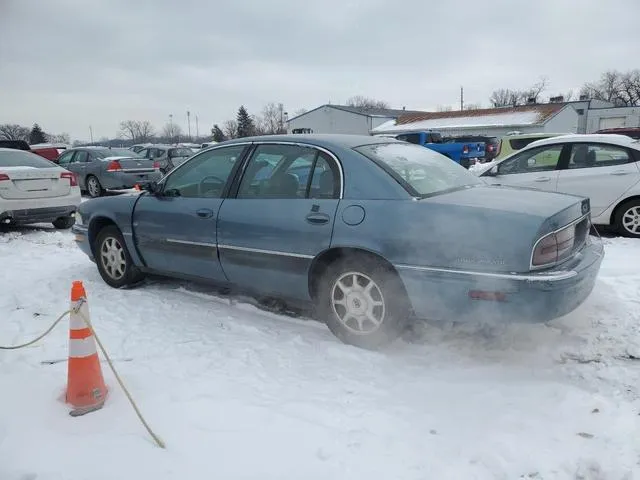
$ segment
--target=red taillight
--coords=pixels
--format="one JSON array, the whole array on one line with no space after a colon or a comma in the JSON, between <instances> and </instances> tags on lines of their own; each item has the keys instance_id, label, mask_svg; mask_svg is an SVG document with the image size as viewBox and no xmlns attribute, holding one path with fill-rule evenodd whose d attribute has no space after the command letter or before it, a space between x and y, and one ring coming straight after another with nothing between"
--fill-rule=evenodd
<instances>
[{"instance_id":1,"label":"red taillight","mask_svg":"<svg viewBox=\"0 0 640 480\"><path fill-rule=\"evenodd\" d=\"M78 186L77 180L75 175L71 172L62 172L60 176L61 179L69 179L70 183L70 186L73 187Z\"/></svg>"},{"instance_id":2,"label":"red taillight","mask_svg":"<svg viewBox=\"0 0 640 480\"><path fill-rule=\"evenodd\" d=\"M9 181L10 179L10 178L7 174L1 173L0 174L0 181Z\"/></svg>"},{"instance_id":3,"label":"red taillight","mask_svg":"<svg viewBox=\"0 0 640 480\"><path fill-rule=\"evenodd\" d=\"M119 161L117 160L113 160L108 164L107 169L108 172L115 172L122 171L122 167Z\"/></svg>"},{"instance_id":4,"label":"red taillight","mask_svg":"<svg viewBox=\"0 0 640 480\"><path fill-rule=\"evenodd\" d=\"M557 232L542 238L537 244L533 253L532 260L532 266L538 266L549 265L559 261L566 257L573 249L575 242L575 226L572 225Z\"/></svg>"},{"instance_id":5,"label":"red taillight","mask_svg":"<svg viewBox=\"0 0 640 480\"><path fill-rule=\"evenodd\" d=\"M156 161L154 161L153 166L154 169L160 169L160 162Z\"/></svg>"}]
</instances>

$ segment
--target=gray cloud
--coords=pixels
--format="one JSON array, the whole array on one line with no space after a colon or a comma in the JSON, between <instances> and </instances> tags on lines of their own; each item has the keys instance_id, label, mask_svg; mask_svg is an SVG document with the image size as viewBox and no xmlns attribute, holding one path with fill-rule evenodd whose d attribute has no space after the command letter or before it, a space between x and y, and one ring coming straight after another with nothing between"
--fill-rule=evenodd
<instances>
[{"instance_id":1,"label":"gray cloud","mask_svg":"<svg viewBox=\"0 0 640 480\"><path fill-rule=\"evenodd\" d=\"M406 108L432 108L441 104L456 104L459 86L464 84L466 101L486 103L492 90L503 86L522 88L548 75L551 94L577 88L607 69L636 69L640 30L636 27L640 4L635 0L581 0L543 0L536 2L505 0L449 0L445 2L410 0L398 3L387 0L330 0L305 2L290 0L236 0L227 4L199 0L55 0L0 0L0 122L39 123L50 132L69 132L74 137L87 138L90 124L97 136L115 134L120 120L131 118L150 120L160 129L170 114L185 125L187 109L199 117L202 132L232 116L242 102L254 114L268 101L282 101L290 112L302 107L311 108L327 101L338 103L355 94L372 96Z\"/></svg>"}]
</instances>

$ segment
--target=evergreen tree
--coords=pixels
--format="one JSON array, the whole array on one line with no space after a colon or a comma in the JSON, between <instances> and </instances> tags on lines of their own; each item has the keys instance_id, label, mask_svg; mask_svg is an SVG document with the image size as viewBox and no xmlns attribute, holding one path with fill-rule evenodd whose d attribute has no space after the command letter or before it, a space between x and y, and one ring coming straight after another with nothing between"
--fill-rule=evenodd
<instances>
[{"instance_id":1,"label":"evergreen tree","mask_svg":"<svg viewBox=\"0 0 640 480\"><path fill-rule=\"evenodd\" d=\"M254 123L244 106L241 106L238 111L237 116L237 125L238 137L247 137L253 135L255 131Z\"/></svg>"},{"instance_id":2,"label":"evergreen tree","mask_svg":"<svg viewBox=\"0 0 640 480\"><path fill-rule=\"evenodd\" d=\"M215 124L212 130L213 140L216 142L221 142L225 140L226 140L226 138L221 128L216 124Z\"/></svg>"},{"instance_id":3,"label":"evergreen tree","mask_svg":"<svg viewBox=\"0 0 640 480\"><path fill-rule=\"evenodd\" d=\"M32 146L34 144L45 143L47 142L46 135L37 123L33 125L33 127L29 135L29 142Z\"/></svg>"}]
</instances>

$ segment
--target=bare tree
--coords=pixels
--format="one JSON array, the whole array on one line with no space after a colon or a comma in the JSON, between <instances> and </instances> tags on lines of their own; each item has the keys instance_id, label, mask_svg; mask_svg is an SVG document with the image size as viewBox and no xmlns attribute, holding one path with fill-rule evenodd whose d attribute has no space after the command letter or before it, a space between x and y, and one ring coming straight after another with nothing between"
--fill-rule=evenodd
<instances>
[{"instance_id":1,"label":"bare tree","mask_svg":"<svg viewBox=\"0 0 640 480\"><path fill-rule=\"evenodd\" d=\"M126 120L120 123L120 136L126 138L130 139L135 142L144 142L149 140L154 134L154 129L152 125L149 121Z\"/></svg>"},{"instance_id":2,"label":"bare tree","mask_svg":"<svg viewBox=\"0 0 640 480\"><path fill-rule=\"evenodd\" d=\"M493 108L509 106L514 106L518 105L521 101L522 94L518 91L506 88L502 88L494 91L491 95L489 100Z\"/></svg>"},{"instance_id":3,"label":"bare tree","mask_svg":"<svg viewBox=\"0 0 640 480\"><path fill-rule=\"evenodd\" d=\"M182 130L179 125L172 122L168 122L163 128L163 136L169 139L170 142L177 138L179 138L182 134Z\"/></svg>"},{"instance_id":4,"label":"bare tree","mask_svg":"<svg viewBox=\"0 0 640 480\"><path fill-rule=\"evenodd\" d=\"M620 84L618 98L628 106L640 106L640 70L636 69L626 73L622 74Z\"/></svg>"},{"instance_id":5,"label":"bare tree","mask_svg":"<svg viewBox=\"0 0 640 480\"><path fill-rule=\"evenodd\" d=\"M359 95L357 95L349 98L346 103L347 106L358 107L366 109L384 109L389 108L389 104L387 102L374 99Z\"/></svg>"},{"instance_id":6,"label":"bare tree","mask_svg":"<svg viewBox=\"0 0 640 480\"><path fill-rule=\"evenodd\" d=\"M439 112L448 112L453 110L453 108L449 105L439 105L436 107L436 111Z\"/></svg>"},{"instance_id":7,"label":"bare tree","mask_svg":"<svg viewBox=\"0 0 640 480\"><path fill-rule=\"evenodd\" d=\"M0 127L0 139L9 140L23 140L28 142L30 134L30 129L17 124L2 124Z\"/></svg>"},{"instance_id":8,"label":"bare tree","mask_svg":"<svg viewBox=\"0 0 640 480\"><path fill-rule=\"evenodd\" d=\"M274 102L268 104L263 108L261 116L255 120L254 124L257 126L257 130L262 134L279 134L286 133L286 129L284 121L284 109L282 103L276 105Z\"/></svg>"},{"instance_id":9,"label":"bare tree","mask_svg":"<svg viewBox=\"0 0 640 480\"><path fill-rule=\"evenodd\" d=\"M61 133L63 134L48 134L47 133L46 138L49 143L71 144L70 134L66 133Z\"/></svg>"},{"instance_id":10,"label":"bare tree","mask_svg":"<svg viewBox=\"0 0 640 480\"><path fill-rule=\"evenodd\" d=\"M482 109L482 105L478 103L472 103L468 104L465 104L464 106L464 110L477 110Z\"/></svg>"},{"instance_id":11,"label":"bare tree","mask_svg":"<svg viewBox=\"0 0 640 480\"><path fill-rule=\"evenodd\" d=\"M155 133L153 125L149 121L145 120L146 121L140 121L136 122L137 132L137 140L141 142L147 142L153 137Z\"/></svg>"},{"instance_id":12,"label":"bare tree","mask_svg":"<svg viewBox=\"0 0 640 480\"><path fill-rule=\"evenodd\" d=\"M226 138L232 139L233 138L237 138L238 134L238 124L236 120L231 119L224 122L222 128Z\"/></svg>"},{"instance_id":13,"label":"bare tree","mask_svg":"<svg viewBox=\"0 0 640 480\"><path fill-rule=\"evenodd\" d=\"M640 75L635 71L623 73L614 70L603 73L598 81L585 84L581 89L580 94L592 99L608 101L620 106L630 106L637 105L639 101L635 101L633 84L635 78Z\"/></svg>"},{"instance_id":14,"label":"bare tree","mask_svg":"<svg viewBox=\"0 0 640 480\"><path fill-rule=\"evenodd\" d=\"M534 103L539 103L541 95L546 89L548 85L548 77L541 77L540 80L529 88L521 92L521 99L522 103L529 103L529 100L533 100Z\"/></svg>"}]
</instances>

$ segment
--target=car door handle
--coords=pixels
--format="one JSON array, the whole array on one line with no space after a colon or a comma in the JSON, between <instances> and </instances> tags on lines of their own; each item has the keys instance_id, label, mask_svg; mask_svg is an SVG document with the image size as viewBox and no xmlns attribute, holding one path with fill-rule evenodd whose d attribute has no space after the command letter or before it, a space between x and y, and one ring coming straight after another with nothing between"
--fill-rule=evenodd
<instances>
[{"instance_id":1,"label":"car door handle","mask_svg":"<svg viewBox=\"0 0 640 480\"><path fill-rule=\"evenodd\" d=\"M535 179L535 182L547 182L551 180L551 178L549 177L539 177Z\"/></svg>"},{"instance_id":2,"label":"car door handle","mask_svg":"<svg viewBox=\"0 0 640 480\"><path fill-rule=\"evenodd\" d=\"M200 209L196 211L196 213L197 215L202 218L209 218L213 216L214 212L210 209Z\"/></svg>"},{"instance_id":3,"label":"car door handle","mask_svg":"<svg viewBox=\"0 0 640 480\"><path fill-rule=\"evenodd\" d=\"M615 171L610 173L611 175L620 176L627 175L631 172L620 170L622 171Z\"/></svg>"},{"instance_id":4,"label":"car door handle","mask_svg":"<svg viewBox=\"0 0 640 480\"><path fill-rule=\"evenodd\" d=\"M325 224L329 222L330 218L330 216L326 214L320 213L311 213L306 216L306 221L309 223L317 225Z\"/></svg>"}]
</instances>

